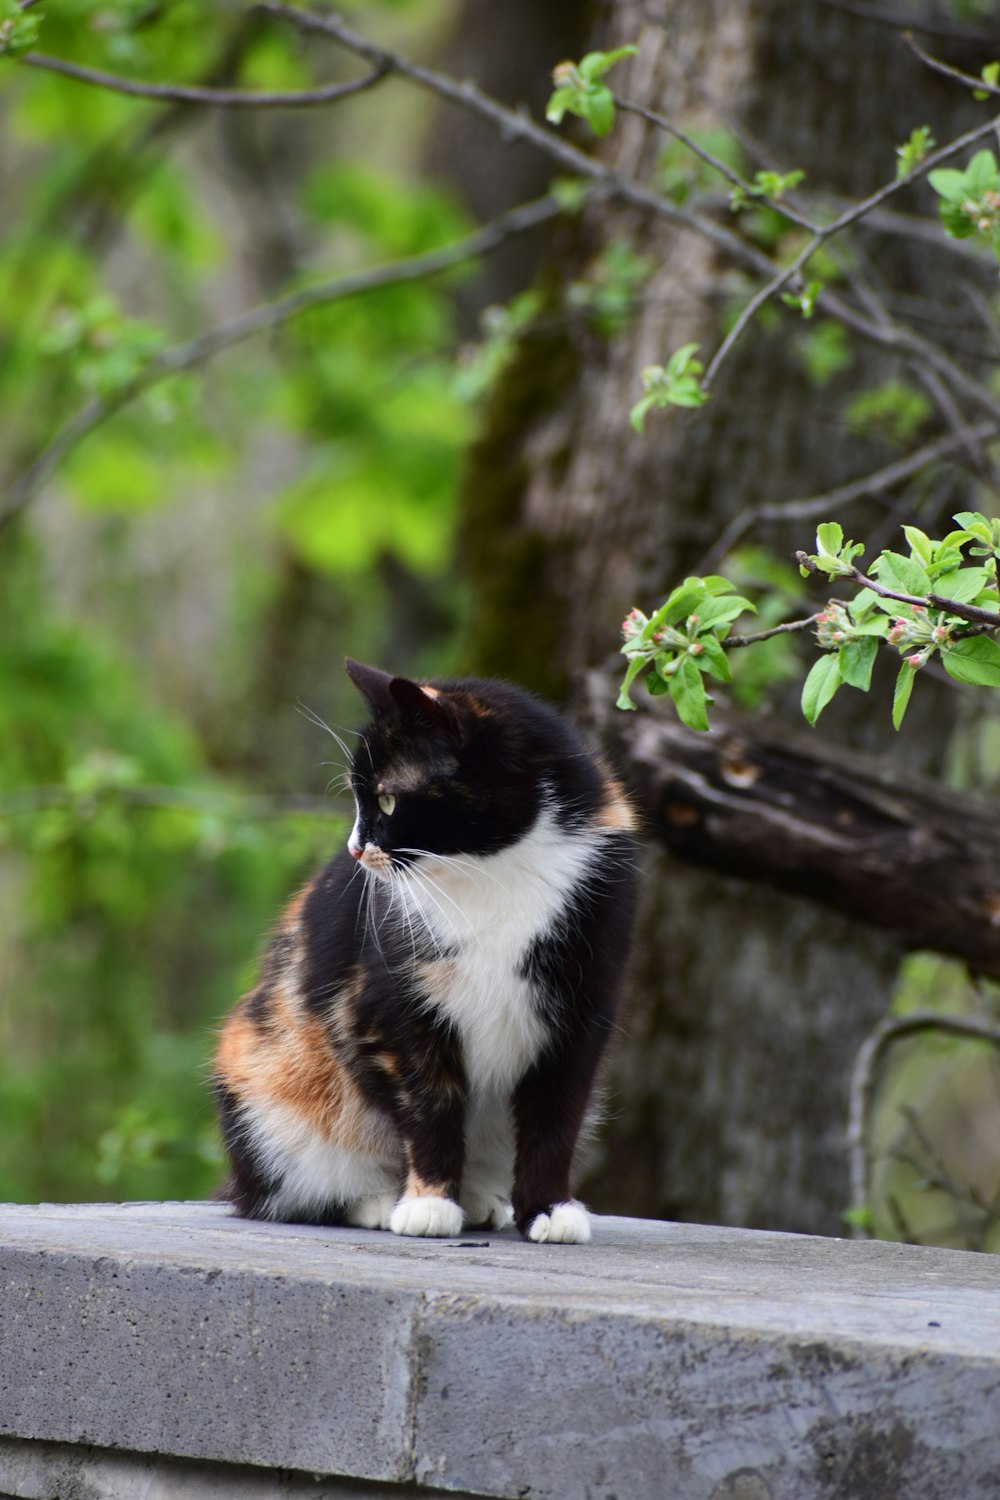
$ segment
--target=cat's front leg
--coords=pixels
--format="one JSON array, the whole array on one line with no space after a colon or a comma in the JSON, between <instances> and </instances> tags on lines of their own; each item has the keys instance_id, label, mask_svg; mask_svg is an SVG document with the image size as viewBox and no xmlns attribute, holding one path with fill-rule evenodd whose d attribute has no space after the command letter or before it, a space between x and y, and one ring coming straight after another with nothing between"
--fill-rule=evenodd
<instances>
[{"instance_id":1,"label":"cat's front leg","mask_svg":"<svg viewBox=\"0 0 1000 1500\"><path fill-rule=\"evenodd\" d=\"M460 1234L463 1223L463 1212L458 1200L464 1153L464 1092L455 1089L432 1105L425 1102L416 1108L408 1107L407 1096L399 1113L408 1166L406 1186L390 1217L389 1228L398 1235L448 1237Z\"/></svg>"},{"instance_id":2,"label":"cat's front leg","mask_svg":"<svg viewBox=\"0 0 1000 1500\"><path fill-rule=\"evenodd\" d=\"M596 1049L566 1047L558 1055L541 1059L519 1084L514 1095L516 1154L512 1199L515 1224L523 1236L532 1242L587 1243L591 1237L590 1218L584 1206L570 1196L570 1176L575 1148L597 1062Z\"/></svg>"}]
</instances>

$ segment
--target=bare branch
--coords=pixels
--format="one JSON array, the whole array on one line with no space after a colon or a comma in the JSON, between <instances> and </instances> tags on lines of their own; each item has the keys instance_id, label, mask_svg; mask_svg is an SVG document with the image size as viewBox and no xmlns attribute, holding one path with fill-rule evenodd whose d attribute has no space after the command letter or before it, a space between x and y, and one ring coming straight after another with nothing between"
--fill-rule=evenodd
<instances>
[{"instance_id":1,"label":"bare branch","mask_svg":"<svg viewBox=\"0 0 1000 1500\"><path fill-rule=\"evenodd\" d=\"M761 307L797 277L806 263L825 242L878 207L899 190L925 174L937 165L996 131L1000 124L999 114L985 124L965 133L947 145L930 154L912 171L905 176L887 183L868 197L845 210L828 225L819 230L787 266L779 271L751 298L713 358L702 381L702 390L707 392L731 350ZM866 324L836 295L825 289L820 296L820 305L846 323L877 342L894 346L903 331L896 328L893 335Z\"/></svg>"},{"instance_id":2,"label":"bare branch","mask_svg":"<svg viewBox=\"0 0 1000 1500\"><path fill-rule=\"evenodd\" d=\"M164 83L144 83L73 63L47 54L28 52L17 59L23 64L55 73L75 81L137 98L200 106L261 109L290 108L328 104L367 90L382 80L390 70L388 63L377 64L366 77L345 83L325 85L311 90L264 92Z\"/></svg>"},{"instance_id":3,"label":"bare branch","mask_svg":"<svg viewBox=\"0 0 1000 1500\"><path fill-rule=\"evenodd\" d=\"M819 0L827 7L885 27L904 32L914 30L923 34L990 45L994 45L997 40L996 34L929 19L924 19L875 6L856 3L852 0Z\"/></svg>"},{"instance_id":4,"label":"bare branch","mask_svg":"<svg viewBox=\"0 0 1000 1500\"><path fill-rule=\"evenodd\" d=\"M902 1038L932 1031L979 1040L1000 1048L1000 1026L985 1020L953 1016L927 1011L915 1011L903 1016L888 1017L873 1030L859 1051L850 1080L847 1144L848 1148L852 1207L859 1208L868 1205L870 1195L868 1149L871 1109L880 1069L887 1052ZM852 1235L861 1238L871 1237L863 1224L852 1224Z\"/></svg>"},{"instance_id":5,"label":"bare branch","mask_svg":"<svg viewBox=\"0 0 1000 1500\"><path fill-rule=\"evenodd\" d=\"M815 519L834 514L862 499L876 497L894 489L932 464L966 451L968 441L982 442L996 436L1000 427L996 422L983 421L962 432L938 439L916 450L908 456L857 480L815 496L744 509L730 522L696 568L699 573L710 572L729 552L751 527L760 522L783 522Z\"/></svg>"},{"instance_id":6,"label":"bare branch","mask_svg":"<svg viewBox=\"0 0 1000 1500\"><path fill-rule=\"evenodd\" d=\"M381 64L452 103L488 119L499 128L503 140L527 141L561 164L567 170L594 181L608 196L655 214L712 241L741 265L762 275L773 271L772 258L711 218L682 207L611 168L536 121L526 111L510 109L467 80L460 83L445 74L416 63L396 51L378 46L352 30L334 13L316 14L270 0L260 0L254 11L329 38L375 65Z\"/></svg>"},{"instance_id":7,"label":"bare branch","mask_svg":"<svg viewBox=\"0 0 1000 1500\"><path fill-rule=\"evenodd\" d=\"M1000 88L972 75L929 54L918 44L910 31L906 31L903 36L904 42L921 62L931 70L955 81L982 94L1000 97ZM994 37L994 43L999 39Z\"/></svg>"},{"instance_id":8,"label":"bare branch","mask_svg":"<svg viewBox=\"0 0 1000 1500\"><path fill-rule=\"evenodd\" d=\"M203 363L246 339L284 324L308 310L398 284L424 280L490 252L513 237L551 219L563 210L552 195L512 210L449 246L303 288L249 311L154 357L134 381L113 395L92 399L77 413L36 460L10 486L0 510L0 529L21 513L53 471L84 438L138 396L165 379Z\"/></svg>"},{"instance_id":9,"label":"bare branch","mask_svg":"<svg viewBox=\"0 0 1000 1500\"><path fill-rule=\"evenodd\" d=\"M815 624L818 618L818 614L811 614L800 619L782 623L760 632L744 635L731 635L721 639L720 643L724 649L747 647L782 634L802 632Z\"/></svg>"},{"instance_id":10,"label":"bare branch","mask_svg":"<svg viewBox=\"0 0 1000 1500\"><path fill-rule=\"evenodd\" d=\"M677 139L694 154L736 187L749 196L754 196L755 187L726 163L702 146L687 133L658 112L616 95L615 103L622 111L635 114ZM775 205L786 218L812 233L819 233L819 227L813 221L789 206L783 201Z\"/></svg>"}]
</instances>

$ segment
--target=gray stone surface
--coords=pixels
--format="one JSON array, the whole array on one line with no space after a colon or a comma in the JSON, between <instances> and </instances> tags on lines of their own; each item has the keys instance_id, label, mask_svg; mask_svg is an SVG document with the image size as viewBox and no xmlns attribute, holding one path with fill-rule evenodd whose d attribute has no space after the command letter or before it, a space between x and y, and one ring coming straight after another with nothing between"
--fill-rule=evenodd
<instances>
[{"instance_id":1,"label":"gray stone surface","mask_svg":"<svg viewBox=\"0 0 1000 1500\"><path fill-rule=\"evenodd\" d=\"M380 1483L214 1463L209 1461L123 1453L88 1447L0 1437L0 1500L434 1500L445 1492L408 1485L386 1486ZM446 1500L455 1500L453 1491Z\"/></svg>"},{"instance_id":2,"label":"gray stone surface","mask_svg":"<svg viewBox=\"0 0 1000 1500\"><path fill-rule=\"evenodd\" d=\"M367 1232L246 1224L214 1204L13 1207L0 1211L0 1430L32 1455L55 1443L345 1476L477 1494L603 1500L827 1500L995 1500L1000 1494L1000 1258L696 1226L602 1219L590 1246L528 1245L507 1232L432 1243ZM12 1450L0 1448L0 1493Z\"/></svg>"}]
</instances>

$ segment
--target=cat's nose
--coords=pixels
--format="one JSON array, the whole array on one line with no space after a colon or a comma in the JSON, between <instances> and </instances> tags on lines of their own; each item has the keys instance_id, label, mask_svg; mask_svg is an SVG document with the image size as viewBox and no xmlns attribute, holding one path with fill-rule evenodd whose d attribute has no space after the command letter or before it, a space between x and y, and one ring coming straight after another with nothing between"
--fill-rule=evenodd
<instances>
[{"instance_id":1,"label":"cat's nose","mask_svg":"<svg viewBox=\"0 0 1000 1500\"><path fill-rule=\"evenodd\" d=\"M349 851L356 860L360 860L364 852L363 847L356 847L349 842L348 847Z\"/></svg>"}]
</instances>

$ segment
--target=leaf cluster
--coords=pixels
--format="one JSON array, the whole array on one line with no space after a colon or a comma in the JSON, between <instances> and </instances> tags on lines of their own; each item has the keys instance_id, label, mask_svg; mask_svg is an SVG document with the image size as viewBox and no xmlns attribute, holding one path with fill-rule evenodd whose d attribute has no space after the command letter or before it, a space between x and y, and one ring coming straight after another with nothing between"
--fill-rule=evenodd
<instances>
[{"instance_id":1,"label":"leaf cluster","mask_svg":"<svg viewBox=\"0 0 1000 1500\"><path fill-rule=\"evenodd\" d=\"M976 153L964 170L949 168L939 168L928 173L928 181L941 200L938 205L939 215L947 235L963 240L979 232L988 239L996 257L1000 261L1000 168L992 151L986 149Z\"/></svg>"},{"instance_id":2,"label":"leaf cluster","mask_svg":"<svg viewBox=\"0 0 1000 1500\"><path fill-rule=\"evenodd\" d=\"M560 124L567 113L583 119L599 138L608 135L613 127L616 113L614 97L610 89L603 81L605 74L620 60L635 55L638 49L632 44L606 52L597 51L586 54L579 62L566 61L557 65L552 74L555 87L546 107L546 119L553 124Z\"/></svg>"},{"instance_id":3,"label":"leaf cluster","mask_svg":"<svg viewBox=\"0 0 1000 1500\"><path fill-rule=\"evenodd\" d=\"M830 582L855 586L852 599L830 598L822 610L800 624L814 626L816 643L822 653L806 674L800 707L812 726L842 686L868 693L880 646L893 649L902 659L894 690L892 717L898 731L910 700L917 671L936 658L956 683L1000 688L1000 593L1000 521L972 511L955 515L956 528L937 541L912 524L903 527L908 553L885 549L870 567L871 578L858 570L865 544L846 539L840 523L828 522L818 527L814 552L798 554L802 577L820 575ZM709 728L703 674L730 681L725 651L731 623L742 610L755 608L725 578L689 578L674 591L663 606L649 618L635 609L624 621L622 651L629 663L618 701L619 708L632 708L628 690L648 666L647 687L654 696L668 692L683 723L701 730ZM984 561L970 564L965 552ZM793 621L783 629L799 629Z\"/></svg>"},{"instance_id":4,"label":"leaf cluster","mask_svg":"<svg viewBox=\"0 0 1000 1500\"><path fill-rule=\"evenodd\" d=\"M731 681L731 670L722 644L737 617L756 608L750 600L736 593L732 584L721 575L686 579L650 617L634 609L623 623L624 644L620 649L629 662L616 706L623 709L634 709L628 692L632 683L647 667L646 689L653 695L668 694L682 722L694 729L708 730L707 706L713 701L706 690L705 676L725 682Z\"/></svg>"},{"instance_id":5,"label":"leaf cluster","mask_svg":"<svg viewBox=\"0 0 1000 1500\"><path fill-rule=\"evenodd\" d=\"M693 409L706 403L708 396L701 388L700 377L704 372L704 365L695 358L699 348L698 343L690 343L682 346L671 355L666 366L650 365L643 369L641 377L644 395L631 409L630 422L635 431L642 433L647 413L653 409L663 409L671 405Z\"/></svg>"}]
</instances>

